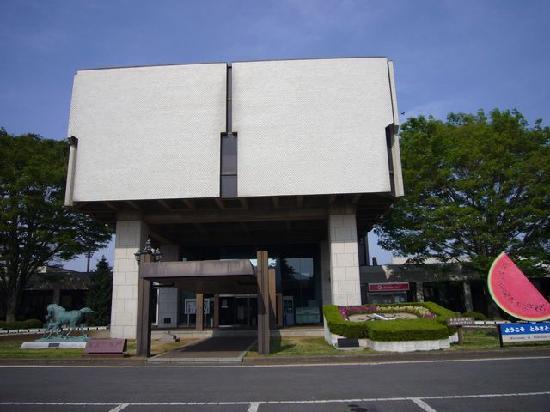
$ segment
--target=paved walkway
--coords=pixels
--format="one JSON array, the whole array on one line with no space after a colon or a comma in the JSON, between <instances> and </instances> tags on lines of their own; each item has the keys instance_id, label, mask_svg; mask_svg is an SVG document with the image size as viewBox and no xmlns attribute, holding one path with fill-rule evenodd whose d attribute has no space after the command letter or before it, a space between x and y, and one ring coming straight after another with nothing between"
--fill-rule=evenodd
<instances>
[{"instance_id":1,"label":"paved walkway","mask_svg":"<svg viewBox=\"0 0 550 412\"><path fill-rule=\"evenodd\" d=\"M211 337L190 345L175 349L149 359L150 362L241 362L246 352L256 341L256 337L252 336L224 336L222 337Z\"/></svg>"}]
</instances>

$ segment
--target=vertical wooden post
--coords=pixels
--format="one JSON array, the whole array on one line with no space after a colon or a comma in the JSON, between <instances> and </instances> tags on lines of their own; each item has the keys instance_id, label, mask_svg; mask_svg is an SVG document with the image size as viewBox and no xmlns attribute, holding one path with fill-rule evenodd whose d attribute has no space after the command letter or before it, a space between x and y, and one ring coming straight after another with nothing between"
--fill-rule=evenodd
<instances>
[{"instance_id":1,"label":"vertical wooden post","mask_svg":"<svg viewBox=\"0 0 550 412\"><path fill-rule=\"evenodd\" d=\"M458 343L460 345L462 345L464 340L464 333L462 325L457 327Z\"/></svg>"},{"instance_id":2,"label":"vertical wooden post","mask_svg":"<svg viewBox=\"0 0 550 412\"><path fill-rule=\"evenodd\" d=\"M151 256L147 254L142 255L139 271L138 286L138 313L136 337L136 352L137 356L149 357L150 353L151 341L150 337L151 333L150 310L151 281L142 277L142 265L151 263Z\"/></svg>"},{"instance_id":3,"label":"vertical wooden post","mask_svg":"<svg viewBox=\"0 0 550 412\"><path fill-rule=\"evenodd\" d=\"M270 354L270 327L269 314L270 310L269 295L268 257L267 251L257 251L257 268L256 272L258 288L258 292L257 296L258 302L258 353L263 354Z\"/></svg>"},{"instance_id":4,"label":"vertical wooden post","mask_svg":"<svg viewBox=\"0 0 550 412\"><path fill-rule=\"evenodd\" d=\"M219 326L219 296L220 295L216 294L214 296L214 305L213 322L213 326L214 328L218 328Z\"/></svg>"},{"instance_id":5,"label":"vertical wooden post","mask_svg":"<svg viewBox=\"0 0 550 412\"><path fill-rule=\"evenodd\" d=\"M196 330L201 332L204 328L204 294L202 293L197 293L196 296Z\"/></svg>"}]
</instances>

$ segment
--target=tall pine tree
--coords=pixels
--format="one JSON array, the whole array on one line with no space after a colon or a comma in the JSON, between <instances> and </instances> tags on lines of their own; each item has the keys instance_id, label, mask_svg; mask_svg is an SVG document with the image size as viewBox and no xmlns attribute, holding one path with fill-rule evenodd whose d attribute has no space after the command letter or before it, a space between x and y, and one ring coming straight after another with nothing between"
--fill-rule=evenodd
<instances>
[{"instance_id":1,"label":"tall pine tree","mask_svg":"<svg viewBox=\"0 0 550 412\"><path fill-rule=\"evenodd\" d=\"M95 312L93 315L93 320L96 325L107 325L110 323L112 296L112 271L108 264L106 257L104 255L97 263L95 271L91 273L91 282L87 300L87 305Z\"/></svg>"}]
</instances>

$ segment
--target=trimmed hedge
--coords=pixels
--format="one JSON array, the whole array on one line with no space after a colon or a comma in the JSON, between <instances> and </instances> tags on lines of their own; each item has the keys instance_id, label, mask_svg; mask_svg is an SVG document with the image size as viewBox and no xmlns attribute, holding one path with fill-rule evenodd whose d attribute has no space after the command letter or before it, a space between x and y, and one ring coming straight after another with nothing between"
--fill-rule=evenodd
<instances>
[{"instance_id":1,"label":"trimmed hedge","mask_svg":"<svg viewBox=\"0 0 550 412\"><path fill-rule=\"evenodd\" d=\"M4 321L0 321L0 329L14 330L23 329L31 329L42 328L43 324L40 320L36 319L27 319L29 320L10 322Z\"/></svg>"},{"instance_id":2,"label":"trimmed hedge","mask_svg":"<svg viewBox=\"0 0 550 412\"><path fill-rule=\"evenodd\" d=\"M382 307L387 306L407 306L416 305L425 307L437 316L435 319L399 319L387 321L370 321L354 322L344 319L336 305L327 305L323 307L323 312L329 329L332 333L349 338L368 338L375 341L411 341L444 339L455 332L455 328L449 328L446 324L446 320L450 317L455 317L456 313L432 302L409 302L400 304L378 305Z\"/></svg>"},{"instance_id":3,"label":"trimmed hedge","mask_svg":"<svg viewBox=\"0 0 550 412\"><path fill-rule=\"evenodd\" d=\"M351 338L363 338L367 337L367 322L353 322L345 320L340 313L337 306L333 305L323 306L323 313L330 331L334 334Z\"/></svg>"},{"instance_id":4,"label":"trimmed hedge","mask_svg":"<svg viewBox=\"0 0 550 412\"><path fill-rule=\"evenodd\" d=\"M443 339L449 337L449 327L430 319L416 319L404 320L398 319L389 321L370 321L367 326L368 334L368 338L374 341L394 342L397 341L417 341Z\"/></svg>"}]
</instances>

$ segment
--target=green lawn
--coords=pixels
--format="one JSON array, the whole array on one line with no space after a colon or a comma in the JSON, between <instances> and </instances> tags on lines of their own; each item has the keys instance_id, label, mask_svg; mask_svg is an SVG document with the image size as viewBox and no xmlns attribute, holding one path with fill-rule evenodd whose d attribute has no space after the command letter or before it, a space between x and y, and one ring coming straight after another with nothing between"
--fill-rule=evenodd
<instances>
[{"instance_id":1,"label":"green lawn","mask_svg":"<svg viewBox=\"0 0 550 412\"><path fill-rule=\"evenodd\" d=\"M312 356L335 355L357 354L374 353L374 352L368 349L356 349L348 351L339 350L327 344L323 337L284 337L282 338L272 338L271 343L271 352L269 356ZM253 357L261 356L257 352L257 348L253 347L246 356Z\"/></svg>"},{"instance_id":2,"label":"green lawn","mask_svg":"<svg viewBox=\"0 0 550 412\"><path fill-rule=\"evenodd\" d=\"M294 356L357 355L364 355L376 353L375 351L368 349L338 350L327 344L323 337L285 337L281 338L273 338L271 344L272 353L267 356ZM20 349L21 342L35 340L38 336L25 335L27 336L18 336L0 337L0 359L71 359L80 358L83 353L83 349ZM459 351L493 349L500 349L496 328L490 329L465 329L463 345L453 344L450 351ZM158 354L185 345L181 342L165 343L157 341L152 341L151 354ZM516 347L550 347L550 342L539 342L539 343L505 344L504 349ZM128 340L128 353L131 357L135 356L135 340ZM247 354L248 357L259 357L257 350L254 346Z\"/></svg>"},{"instance_id":3,"label":"green lawn","mask_svg":"<svg viewBox=\"0 0 550 412\"><path fill-rule=\"evenodd\" d=\"M466 328L464 331L464 341L462 345L454 344L451 346L451 350L472 350L495 349L500 349L498 334L496 328L480 329L470 329ZM531 343L516 343L512 344L506 343L503 349L517 347L550 347L550 342L535 342Z\"/></svg>"},{"instance_id":4,"label":"green lawn","mask_svg":"<svg viewBox=\"0 0 550 412\"><path fill-rule=\"evenodd\" d=\"M21 349L20 347L23 342L28 341L33 341L39 337L34 335L20 335L18 336L12 336L0 337L0 359L63 359L80 358L83 352L83 349Z\"/></svg>"},{"instance_id":5,"label":"green lawn","mask_svg":"<svg viewBox=\"0 0 550 412\"><path fill-rule=\"evenodd\" d=\"M20 335L18 336L10 336L0 337L0 359L70 359L79 358L84 354L84 349L59 349L55 348L49 349L20 349L21 344L26 341L33 341L39 337L38 335ZM182 346L182 342L174 343L164 343L153 340L151 346L152 355L161 353ZM135 340L128 340L127 351L130 356L135 356L135 349L136 347Z\"/></svg>"},{"instance_id":6,"label":"green lawn","mask_svg":"<svg viewBox=\"0 0 550 412\"><path fill-rule=\"evenodd\" d=\"M271 354L266 356L312 356L335 355L362 355L378 353L370 349L340 350L334 348L326 343L322 337L285 337L281 338L274 338L271 342ZM464 343L461 345L455 344L451 345L451 351L456 351L500 349L496 328L492 329L465 329L464 338ZM503 350L515 347L550 347L550 342L539 342L537 343L509 344L505 344ZM257 348L253 347L247 354L248 357L258 357Z\"/></svg>"}]
</instances>

